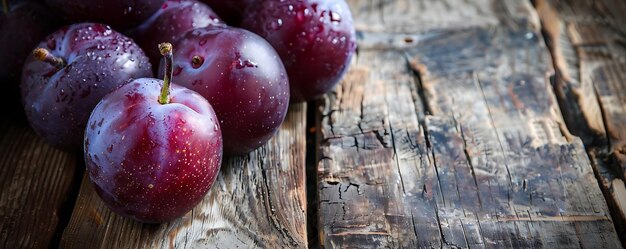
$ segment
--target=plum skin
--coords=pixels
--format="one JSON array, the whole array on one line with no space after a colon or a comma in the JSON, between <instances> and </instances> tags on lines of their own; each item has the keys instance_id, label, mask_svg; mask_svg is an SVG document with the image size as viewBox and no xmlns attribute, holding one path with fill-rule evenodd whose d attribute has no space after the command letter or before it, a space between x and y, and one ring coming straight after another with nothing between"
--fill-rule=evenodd
<instances>
[{"instance_id":1,"label":"plum skin","mask_svg":"<svg viewBox=\"0 0 626 249\"><path fill-rule=\"evenodd\" d=\"M173 42L186 32L193 29L205 27L211 25L221 26L225 24L211 8L204 4L195 0L169 0L164 2L160 9L139 26L125 33L134 39L136 43L142 47L149 58L152 65L157 68L162 57L156 48L160 42Z\"/></svg>"},{"instance_id":2,"label":"plum skin","mask_svg":"<svg viewBox=\"0 0 626 249\"><path fill-rule=\"evenodd\" d=\"M139 24L144 21L157 11L157 10L165 0L109 0L105 1L99 0L45 0L46 4L61 14L72 22L95 22L104 23L120 30L131 28Z\"/></svg>"},{"instance_id":3,"label":"plum skin","mask_svg":"<svg viewBox=\"0 0 626 249\"><path fill-rule=\"evenodd\" d=\"M259 0L200 0L207 4L224 20L231 26L238 26L242 19L244 11L256 1Z\"/></svg>"},{"instance_id":4,"label":"plum skin","mask_svg":"<svg viewBox=\"0 0 626 249\"><path fill-rule=\"evenodd\" d=\"M227 27L207 27L186 32L174 45L174 69L174 77L177 83L199 93L209 101L215 110L221 125L224 139L224 153L231 155L241 155L249 152L259 147L265 143L277 132L287 113L289 102L289 81L284 67L278 55L270 45L258 35L242 29ZM199 64L194 63L194 55L202 60ZM163 76L163 62L159 74Z\"/></svg>"},{"instance_id":5,"label":"plum skin","mask_svg":"<svg viewBox=\"0 0 626 249\"><path fill-rule=\"evenodd\" d=\"M64 60L65 66L59 69L49 63L37 60L32 54L27 58L23 68L21 85L22 101L27 118L32 128L48 142L54 146L68 150L78 150L82 147L84 130L91 111L104 96L133 78L152 77L151 65L141 49L130 39L102 24L83 23L67 26L55 32L43 40L37 47L49 49L50 53Z\"/></svg>"},{"instance_id":6,"label":"plum skin","mask_svg":"<svg viewBox=\"0 0 626 249\"><path fill-rule=\"evenodd\" d=\"M209 190L218 174L222 158L222 142L221 131L212 107L203 97L188 89L172 84L170 90L170 104L161 104L157 101L163 81L145 78L136 80L107 95L97 106L91 116L85 134L84 154L89 178L99 195L107 206L118 214L146 223L159 223L172 220L185 214L200 202Z\"/></svg>"},{"instance_id":7,"label":"plum skin","mask_svg":"<svg viewBox=\"0 0 626 249\"><path fill-rule=\"evenodd\" d=\"M309 101L319 97L329 91L338 83L345 72L356 49L356 40L352 17L347 3L343 0L283 0L279 1L267 0L260 0L246 10L242 27L258 34L269 41L281 57L289 75L291 91L291 99L296 102Z\"/></svg>"}]
</instances>

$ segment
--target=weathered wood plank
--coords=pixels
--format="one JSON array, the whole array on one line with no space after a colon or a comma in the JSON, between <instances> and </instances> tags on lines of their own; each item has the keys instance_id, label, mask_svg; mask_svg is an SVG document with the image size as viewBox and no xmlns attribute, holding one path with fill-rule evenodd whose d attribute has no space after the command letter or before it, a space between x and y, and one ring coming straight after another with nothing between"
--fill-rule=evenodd
<instances>
[{"instance_id":1,"label":"weathered wood plank","mask_svg":"<svg viewBox=\"0 0 626 249\"><path fill-rule=\"evenodd\" d=\"M278 134L265 145L247 156L227 159L223 164L218 178L209 193L199 205L183 217L170 223L159 225L146 225L118 216L107 209L93 190L88 180L84 179L73 215L61 241L61 248L196 248L200 247L221 248L251 247L272 248L307 248L306 222L305 161L305 144L306 104L297 104L291 106L287 117Z\"/></svg>"},{"instance_id":2,"label":"weathered wood plank","mask_svg":"<svg viewBox=\"0 0 626 249\"><path fill-rule=\"evenodd\" d=\"M621 233L623 243L626 243L626 190L624 183L626 176L626 26L626 2L617 0L587 1L571 1L543 0L536 3L558 73L554 83L554 87L568 124L573 133L583 138L604 192L611 207L614 219Z\"/></svg>"},{"instance_id":3,"label":"weathered wood plank","mask_svg":"<svg viewBox=\"0 0 626 249\"><path fill-rule=\"evenodd\" d=\"M443 201L450 206L440 217L450 216L452 220L474 215L478 221L465 224L461 220L462 228L476 223L480 228L480 236L461 236L459 241L482 241L484 247L496 246L488 243L504 244L508 247L551 247L568 248L573 247L612 248L620 246L606 203L597 185L590 163L580 140L570 136L562 121L555 97L552 93L549 78L552 70L548 51L536 31L502 26L490 28L480 28L452 31L422 42L409 52L412 66L420 73L428 105L434 115L450 115L453 120L433 125L426 124L437 168L444 168L438 173L440 186L451 185L457 188L442 189ZM478 204L465 202L463 198L478 199ZM444 226L453 234L455 226ZM470 167L471 173L458 170ZM432 130L434 125L444 130ZM454 165L463 160L468 160L460 165Z\"/></svg>"},{"instance_id":4,"label":"weathered wood plank","mask_svg":"<svg viewBox=\"0 0 626 249\"><path fill-rule=\"evenodd\" d=\"M418 122L418 114L423 112L420 102L415 102L417 85L401 53L365 51L360 53L340 86L324 99L323 114L320 125L321 133L321 157L318 165L320 229L321 244L327 248L396 248L441 247L440 232L437 224L433 193L437 188L434 169L429 164L426 143Z\"/></svg>"},{"instance_id":5,"label":"weathered wood plank","mask_svg":"<svg viewBox=\"0 0 626 249\"><path fill-rule=\"evenodd\" d=\"M0 248L47 248L51 242L65 208L71 207L71 203L66 203L73 200L71 194L76 166L80 167L74 154L63 152L49 146L29 128L27 123L22 119L15 119L11 116L6 116L0 123Z\"/></svg>"},{"instance_id":6,"label":"weathered wood plank","mask_svg":"<svg viewBox=\"0 0 626 249\"><path fill-rule=\"evenodd\" d=\"M359 45L360 49L372 47L399 48L415 45L420 39L419 34L443 29L452 28L456 29L483 26L492 26L504 22L521 23L539 28L539 19L530 1L508 0L470 0L440 0L436 1L430 0L348 0L358 34L362 37Z\"/></svg>"},{"instance_id":7,"label":"weathered wood plank","mask_svg":"<svg viewBox=\"0 0 626 249\"><path fill-rule=\"evenodd\" d=\"M549 82L552 71L550 56L532 18L513 11L503 14L494 10L496 22L460 24L450 21L448 25L411 29L405 24L392 21L381 22L382 28L360 26L360 52L340 86L324 98L319 120L320 152L318 166L321 244L328 248L401 248L462 247L497 248L502 247L615 248L620 246L612 220L581 141L567 132ZM385 16L417 16L416 10L406 1L355 1L357 22L370 23L372 18L383 20ZM459 11L481 1L463 1L447 8ZM482 5L496 8L513 6L511 1ZM435 15L442 10L424 10L419 15ZM395 32L417 32L425 33L400 34Z\"/></svg>"},{"instance_id":8,"label":"weathered wood plank","mask_svg":"<svg viewBox=\"0 0 626 249\"><path fill-rule=\"evenodd\" d=\"M484 152L476 154L476 148L497 150L477 141L482 138L473 133L468 133L467 126L452 118L442 118L435 116L427 116L428 138L432 144L434 161L441 190L441 198L438 204L440 225L447 246L490 248L496 247L517 248L579 248L616 248L620 246L605 206L595 201L603 201L598 188L592 184L595 180L581 143L571 144L548 144L535 148L530 146L524 148L523 155L514 156L523 163L513 164L507 156L503 166L509 166L510 172L499 172L498 166L489 161ZM589 190L593 194L584 194Z\"/></svg>"}]
</instances>

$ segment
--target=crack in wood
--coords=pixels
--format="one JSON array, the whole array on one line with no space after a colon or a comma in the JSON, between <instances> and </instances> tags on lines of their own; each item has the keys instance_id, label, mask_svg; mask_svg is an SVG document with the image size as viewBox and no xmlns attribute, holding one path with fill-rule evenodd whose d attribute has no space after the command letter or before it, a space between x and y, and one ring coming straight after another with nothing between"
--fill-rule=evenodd
<instances>
[{"instance_id":1,"label":"crack in wood","mask_svg":"<svg viewBox=\"0 0 626 249\"><path fill-rule=\"evenodd\" d=\"M615 24L620 20L624 21L624 13L626 6L623 2L607 0L593 2L583 1L538 0L535 4L542 20L543 31L549 39L545 40L554 59L554 67L563 74L558 74L554 87L556 92L566 92L559 95L559 103L565 113L567 125L581 136L587 146L587 152L592 159L595 175L612 211L613 219L621 237L622 243L626 244L626 204L618 200L623 197L618 194L624 185L614 181L615 178L626 179L626 161L612 158L620 158L619 144L626 140L626 135L619 134L626 119L626 110L622 104L617 103L624 88L623 80L618 78L625 78L623 72L612 71L621 64L623 68L626 51L613 44L621 42L626 36L624 29ZM573 80L568 71L579 72L579 80ZM580 93L574 95L567 92Z\"/></svg>"},{"instance_id":2,"label":"crack in wood","mask_svg":"<svg viewBox=\"0 0 626 249\"><path fill-rule=\"evenodd\" d=\"M503 22L485 25L453 27L438 26L427 39L418 39L411 46L393 47L398 37L405 39L405 35L394 35L394 14L408 13L422 2L384 1L384 8L371 5L380 1L351 1L357 10L356 17L372 18L363 13L384 15L386 29L376 38L388 37L389 45L360 50L359 57L335 92L325 97L323 114L335 110L332 115L323 116L320 129L322 160L318 160L321 244L327 247L353 246L358 247L489 247L497 245L506 247L615 246L616 234L610 218L606 218L608 211L596 186L586 157L581 157L582 146L577 138L563 139L565 129L559 126L560 116L547 83L550 63L532 20L532 8L518 8L520 1L505 1L496 8L506 13L489 17ZM451 4L445 8L463 9L464 4L471 6L477 2ZM375 27L359 39L368 39L370 32L382 32ZM380 131L389 129L389 135L381 136ZM390 137L390 146L384 145L385 137ZM360 184L356 191L350 187L352 183ZM357 148L345 146L354 142L358 143ZM402 229L413 225L413 231ZM425 115L425 110L434 116Z\"/></svg>"},{"instance_id":3,"label":"crack in wood","mask_svg":"<svg viewBox=\"0 0 626 249\"><path fill-rule=\"evenodd\" d=\"M477 191L479 188L478 181L476 177L476 175L472 161L472 158L467 148L467 141L463 131L462 127L459 128L459 131L460 135L463 141L463 150L469 167L474 181L474 186L475 184ZM480 193L477 194L479 204L479 208L481 209L483 208L483 204L480 195ZM457 121L453 116L452 118L457 128L459 126ZM524 180L524 190L526 187L526 180Z\"/></svg>"}]
</instances>

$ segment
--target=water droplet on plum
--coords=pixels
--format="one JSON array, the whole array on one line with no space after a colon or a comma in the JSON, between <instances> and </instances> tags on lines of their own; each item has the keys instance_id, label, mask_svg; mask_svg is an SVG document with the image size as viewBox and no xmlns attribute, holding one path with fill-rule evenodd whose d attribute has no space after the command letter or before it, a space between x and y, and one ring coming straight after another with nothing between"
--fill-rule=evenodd
<instances>
[{"instance_id":1,"label":"water droplet on plum","mask_svg":"<svg viewBox=\"0 0 626 249\"><path fill-rule=\"evenodd\" d=\"M330 20L333 22L339 22L341 21L341 17L339 13L331 11L330 14Z\"/></svg>"}]
</instances>

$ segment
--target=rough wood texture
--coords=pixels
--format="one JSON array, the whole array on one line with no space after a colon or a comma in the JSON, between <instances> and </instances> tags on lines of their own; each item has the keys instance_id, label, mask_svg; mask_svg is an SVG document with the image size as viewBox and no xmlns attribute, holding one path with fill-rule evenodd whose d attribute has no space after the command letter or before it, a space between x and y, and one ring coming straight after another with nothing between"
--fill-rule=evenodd
<instances>
[{"instance_id":1,"label":"rough wood texture","mask_svg":"<svg viewBox=\"0 0 626 249\"><path fill-rule=\"evenodd\" d=\"M532 19L511 12L510 19L498 15L493 22L464 25L444 21L410 36L414 42L397 42L407 35L394 34L397 30L409 32L404 24L392 21L382 22L383 28L363 28L367 34L359 37L360 52L340 86L325 98L320 111L320 151L318 167L318 180L321 244L328 248L354 247L359 248L501 247L618 248L620 244L609 212L580 139L570 135L565 127L549 82L552 69L549 53ZM356 1L356 18L378 18L376 14L383 16L402 16L417 16L408 1ZM481 1L460 1L455 5L447 6L449 11L461 11L469 5L480 5ZM419 15L437 15L441 10L420 11ZM500 5L496 2L486 6L510 6L510 1Z\"/></svg>"},{"instance_id":2,"label":"rough wood texture","mask_svg":"<svg viewBox=\"0 0 626 249\"><path fill-rule=\"evenodd\" d=\"M0 248L47 248L59 224L59 220L67 201L74 201L70 195L77 162L75 155L57 150L44 143L43 139L37 136L23 120L6 119L0 122Z\"/></svg>"},{"instance_id":3,"label":"rough wood texture","mask_svg":"<svg viewBox=\"0 0 626 249\"><path fill-rule=\"evenodd\" d=\"M436 1L430 0L348 0L355 22L356 29L361 33L373 35L377 33L398 34L404 34L410 37L428 31L434 31L447 28L464 28L480 26L492 26L504 21L521 21L538 28L540 23L532 5L529 1L509 0L470 0L440 0ZM365 39L360 42L371 43L371 39ZM390 41L385 41L384 45L390 45ZM401 41L392 45L402 45Z\"/></svg>"},{"instance_id":4,"label":"rough wood texture","mask_svg":"<svg viewBox=\"0 0 626 249\"><path fill-rule=\"evenodd\" d=\"M541 14L546 32L548 36L556 66L560 73L556 83L557 89L562 91L563 100L579 111L567 115L576 115L580 113L585 117L584 121L593 133L587 135L580 131L582 137L590 137L589 142L597 141L596 146L605 147L619 162L618 169L622 172L621 179L626 171L626 125L626 27L622 24L626 23L626 2L617 0L605 0L601 1L538 1L537 6Z\"/></svg>"},{"instance_id":5,"label":"rough wood texture","mask_svg":"<svg viewBox=\"0 0 626 249\"><path fill-rule=\"evenodd\" d=\"M481 246L492 247L494 242L509 247L570 247L615 248L620 246L606 203L599 189L581 140L570 136L563 125L556 100L551 91L549 80L551 69L549 54L538 34L531 30L496 27L457 31L423 42L411 52L411 64L420 74L428 105L434 115L450 115L453 121L435 123L434 127L444 127L441 131L426 123L442 190L443 220L449 215L456 226L443 226L445 231L463 245L463 241L471 246L473 240ZM464 236L468 226L478 224L477 233ZM468 161L459 165L471 168L464 173L457 164L463 159ZM477 222L462 220L473 215Z\"/></svg>"},{"instance_id":6,"label":"rough wood texture","mask_svg":"<svg viewBox=\"0 0 626 249\"><path fill-rule=\"evenodd\" d=\"M392 52L367 52L359 54L341 85L326 98L321 121L321 157L318 165L320 229L321 244L327 248L352 247L356 248L441 247L441 241L436 239L440 235L433 204L433 187L434 172L427 158L427 146L418 122L418 114L423 112L420 103L413 100L417 98L416 83L401 53Z\"/></svg>"},{"instance_id":7,"label":"rough wood texture","mask_svg":"<svg viewBox=\"0 0 626 249\"><path fill-rule=\"evenodd\" d=\"M247 248L251 247L272 248L307 248L306 218L305 170L304 166L306 104L292 105L285 121L278 134L264 146L244 157L232 158L224 162L219 176L210 192L200 204L185 216L170 223L159 225L145 225L117 215L108 210L94 192L88 180L84 179L75 209L69 224L62 237L61 248L197 248L201 247L222 248Z\"/></svg>"},{"instance_id":8,"label":"rough wood texture","mask_svg":"<svg viewBox=\"0 0 626 249\"><path fill-rule=\"evenodd\" d=\"M583 138L604 192L622 236L622 241L626 244L626 189L624 185L626 174L626 26L626 2L618 0L586 1L574 1L542 0L535 3L542 21L558 74L554 83L554 88L564 113L565 119L574 134Z\"/></svg>"},{"instance_id":9,"label":"rough wood texture","mask_svg":"<svg viewBox=\"0 0 626 249\"><path fill-rule=\"evenodd\" d=\"M416 34L414 33L445 28L463 28L479 26L497 25L501 19L522 19L527 20L534 25L539 25L539 21L534 12L532 5L528 1L508 0L495 1L491 0L443 0L439 1L425 0L347 0L351 7L357 30L364 32L386 32Z\"/></svg>"}]
</instances>

